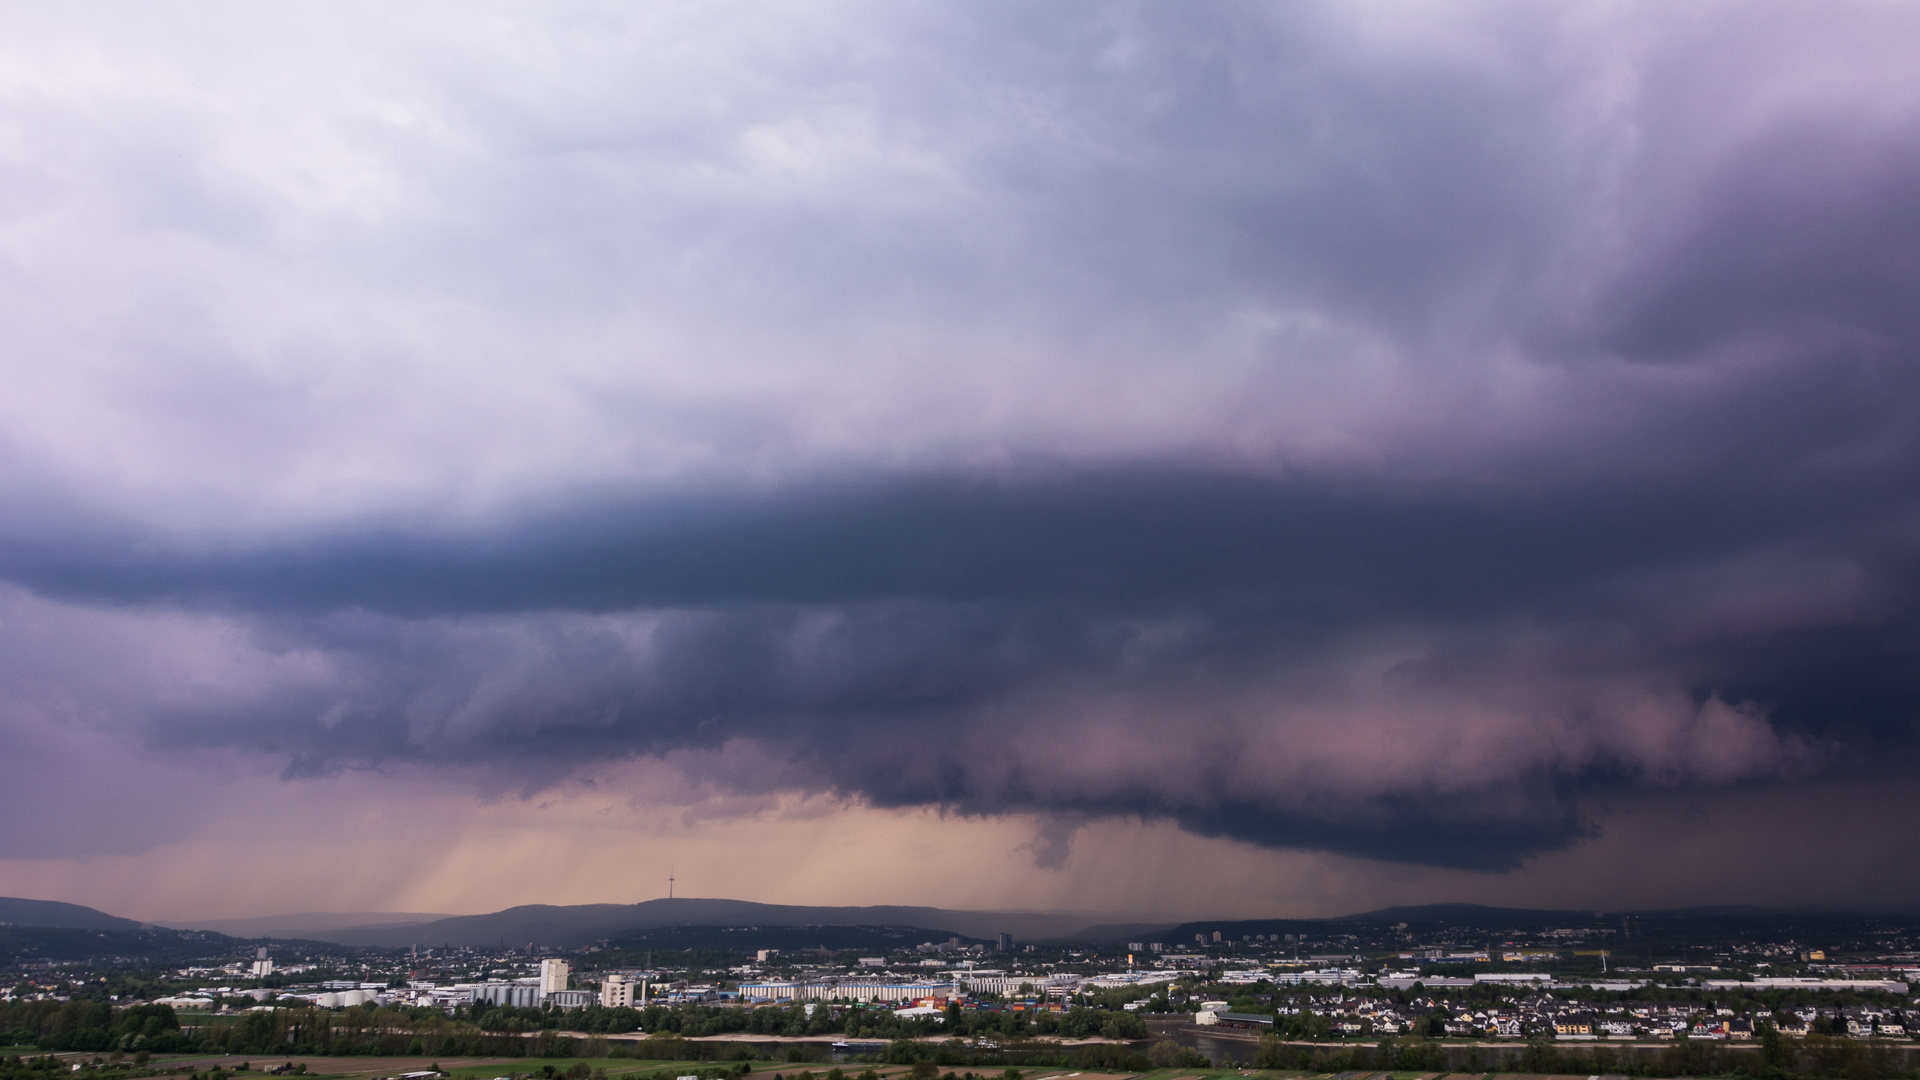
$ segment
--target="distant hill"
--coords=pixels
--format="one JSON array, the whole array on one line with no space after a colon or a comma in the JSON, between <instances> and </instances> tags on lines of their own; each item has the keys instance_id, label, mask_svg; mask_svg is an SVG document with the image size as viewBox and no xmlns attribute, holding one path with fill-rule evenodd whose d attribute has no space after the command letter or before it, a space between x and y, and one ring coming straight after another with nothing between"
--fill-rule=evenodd
<instances>
[{"instance_id":1,"label":"distant hill","mask_svg":"<svg viewBox=\"0 0 1920 1080\"><path fill-rule=\"evenodd\" d=\"M143 925L137 921L116 917L85 906L53 901L0 897L0 925L19 927L136 931Z\"/></svg>"},{"instance_id":2,"label":"distant hill","mask_svg":"<svg viewBox=\"0 0 1920 1080\"><path fill-rule=\"evenodd\" d=\"M257 938L261 937L318 939L321 933L354 928L391 928L442 920L455 917L445 913L379 912L307 912L283 915L246 918L185 921L169 921L163 925L182 930L207 930L234 937Z\"/></svg>"},{"instance_id":3,"label":"distant hill","mask_svg":"<svg viewBox=\"0 0 1920 1080\"><path fill-rule=\"evenodd\" d=\"M818 949L834 952L856 951L865 954L881 955L931 941L946 941L955 934L915 927L817 925L783 927L763 924L752 927L673 926L648 930L609 939L610 947L631 952L689 950L749 954L758 949L775 949L791 957ZM963 945L992 944L982 939L960 935Z\"/></svg>"},{"instance_id":4,"label":"distant hill","mask_svg":"<svg viewBox=\"0 0 1920 1080\"><path fill-rule=\"evenodd\" d=\"M245 958L251 954L250 943L207 931L183 931L157 927L141 928L135 923L133 929L98 929L87 927L0 926L0 965L39 961L63 962L102 961L113 963L165 963L223 961ZM327 944L310 942L306 945L322 950L330 948Z\"/></svg>"},{"instance_id":5,"label":"distant hill","mask_svg":"<svg viewBox=\"0 0 1920 1080\"><path fill-rule=\"evenodd\" d=\"M485 915L459 916L406 926L382 926L311 932L304 936L351 946L400 947L409 945L526 946L575 947L669 927L783 927L818 926L918 928L934 939L952 935L990 940L1003 931L1022 941L1067 940L1091 924L1081 916L1018 912L981 912L905 906L825 907L778 905L723 899L677 898L653 900L631 905L527 905Z\"/></svg>"},{"instance_id":6,"label":"distant hill","mask_svg":"<svg viewBox=\"0 0 1920 1080\"><path fill-rule=\"evenodd\" d=\"M1069 941L1096 944L1123 943L1134 941L1143 943L1165 941L1174 924L1166 922L1150 923L1107 923L1090 926L1072 935Z\"/></svg>"},{"instance_id":7,"label":"distant hill","mask_svg":"<svg viewBox=\"0 0 1920 1080\"><path fill-rule=\"evenodd\" d=\"M1480 926L1500 925L1518 927L1531 927L1553 923L1564 924L1571 920L1592 920L1597 914L1592 910L1515 909L1464 903L1447 903L1394 907L1346 916L1330 921L1353 922L1428 924L1450 924Z\"/></svg>"},{"instance_id":8,"label":"distant hill","mask_svg":"<svg viewBox=\"0 0 1920 1080\"><path fill-rule=\"evenodd\" d=\"M1218 933L1228 942L1255 935L1305 935L1317 939L1341 924L1370 924L1387 928L1399 923L1430 929L1441 926L1491 931L1532 931L1563 927L1618 925L1622 912L1504 908L1472 904L1443 904L1395 907L1333 918L1212 920L1183 923L1097 923L1078 915L1023 912L983 912L907 906L823 907L766 904L726 899L678 898L632 904L528 905L482 915L447 917L424 922L299 930L298 936L355 947L404 947L410 945L579 947L601 941L617 942L651 934L649 947L666 948L665 941L731 942L741 947L780 947L794 935L770 933L773 928L826 927L876 929L937 941L952 936L992 941L1002 931L1023 942L1108 944L1159 941L1176 948ZM1734 923L1796 921L1822 924L1840 916L1829 914L1772 912L1750 907L1719 907L1660 912L1632 912L1635 935L1661 927L1664 933L1708 932L1712 927ZM700 928L699 935L658 935L669 928ZM763 944L749 946L753 928L765 928Z\"/></svg>"},{"instance_id":9,"label":"distant hill","mask_svg":"<svg viewBox=\"0 0 1920 1080\"><path fill-rule=\"evenodd\" d=\"M99 961L140 963L247 958L254 945L235 936L204 929L175 929L113 916L88 907L62 902L16 898L0 898L0 965L37 961ZM330 943L311 938L297 943L319 952L332 951Z\"/></svg>"}]
</instances>

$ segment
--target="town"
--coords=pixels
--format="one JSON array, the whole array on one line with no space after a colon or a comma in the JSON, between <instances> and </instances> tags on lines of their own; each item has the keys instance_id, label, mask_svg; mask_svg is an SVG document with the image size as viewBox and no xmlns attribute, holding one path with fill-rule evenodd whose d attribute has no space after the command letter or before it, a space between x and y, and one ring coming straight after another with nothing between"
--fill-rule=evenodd
<instances>
[{"instance_id":1,"label":"town","mask_svg":"<svg viewBox=\"0 0 1920 1080\"><path fill-rule=\"evenodd\" d=\"M1074 1067L1143 1073L1156 1068L1274 1068L1333 1072L1372 1065L1441 1071L1580 1071L1652 1075L1845 1070L1900 1076L1920 1067L1920 1011L1910 995L1920 976L1920 920L1826 919L1765 928L1740 919L1599 916L1581 925L1489 925L1483 920L1225 923L1118 942L1021 942L1004 933L988 940L901 927L829 928L674 927L669 950L641 935L569 949L550 946L350 948L315 941L220 942L233 954L162 967L124 958L15 958L0 1015L0 1042L125 1068L193 1057L397 1057L815 1063L992 1068ZM798 935L895 942L891 949L729 946L757 934L790 942Z\"/></svg>"}]
</instances>

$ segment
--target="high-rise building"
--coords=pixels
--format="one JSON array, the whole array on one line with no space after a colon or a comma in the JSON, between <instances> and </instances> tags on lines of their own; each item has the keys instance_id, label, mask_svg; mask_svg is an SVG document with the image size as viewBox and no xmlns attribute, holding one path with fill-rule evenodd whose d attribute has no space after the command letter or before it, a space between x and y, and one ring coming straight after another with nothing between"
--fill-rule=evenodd
<instances>
[{"instance_id":1,"label":"high-rise building","mask_svg":"<svg viewBox=\"0 0 1920 1080\"><path fill-rule=\"evenodd\" d=\"M569 968L566 961L557 959L546 959L541 961L539 989L542 997L568 988L569 976Z\"/></svg>"},{"instance_id":2,"label":"high-rise building","mask_svg":"<svg viewBox=\"0 0 1920 1080\"><path fill-rule=\"evenodd\" d=\"M1013 942L1010 934L1005 932L998 933L997 944L997 949L1001 952L1011 952Z\"/></svg>"},{"instance_id":3,"label":"high-rise building","mask_svg":"<svg viewBox=\"0 0 1920 1080\"><path fill-rule=\"evenodd\" d=\"M635 985L622 974L607 974L602 983L599 1001L604 1008L632 1007Z\"/></svg>"}]
</instances>

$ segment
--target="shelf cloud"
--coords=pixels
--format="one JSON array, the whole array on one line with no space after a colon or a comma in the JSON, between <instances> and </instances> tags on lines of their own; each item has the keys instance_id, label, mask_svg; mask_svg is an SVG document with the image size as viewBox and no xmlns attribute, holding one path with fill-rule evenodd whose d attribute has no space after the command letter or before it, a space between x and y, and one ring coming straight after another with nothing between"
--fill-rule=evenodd
<instances>
[{"instance_id":1,"label":"shelf cloud","mask_svg":"<svg viewBox=\"0 0 1920 1080\"><path fill-rule=\"evenodd\" d=\"M1809 790L1911 760L1919 746L1920 100L1907 63L1920 13L1885 6L1548 9L1530 7L796 4L778 10L562 4L343 14L336 5L211 13L152 4L112 27L76 11L15 12L0 58L0 514L0 728L58 784L104 740L172 761L235 761L306 784L402 768L529 799L612 762L649 761L711 789L1047 821L1030 857L1057 871L1086 822L1135 819L1271 851L1318 851L1391 865L1513 873L1605 834L1609 799ZM0 857L61 858L162 843L161 825L114 837L23 807Z\"/></svg>"}]
</instances>

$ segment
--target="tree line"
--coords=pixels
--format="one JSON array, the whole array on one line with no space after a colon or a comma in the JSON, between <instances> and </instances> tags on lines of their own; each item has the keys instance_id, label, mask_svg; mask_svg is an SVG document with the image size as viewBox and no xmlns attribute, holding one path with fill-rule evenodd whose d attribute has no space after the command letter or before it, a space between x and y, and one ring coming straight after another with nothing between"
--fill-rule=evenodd
<instances>
[{"instance_id":1,"label":"tree line","mask_svg":"<svg viewBox=\"0 0 1920 1080\"><path fill-rule=\"evenodd\" d=\"M610 1047L602 1036L642 1031L687 1046L688 1038L736 1033L795 1039L838 1037L893 1041L942 1036L1018 1042L1043 1035L1145 1039L1147 1031L1138 1015L1075 1007L1062 1013L950 1008L939 1017L901 1018L885 1007L839 1009L798 1005L742 1009L681 1005L638 1008L524 1009L477 1004L450 1014L438 1009L365 1006L334 1010L295 1004L214 1016L192 1029L184 1028L170 1005L117 1006L97 1001L31 1001L0 1004L0 1036L12 1043L59 1051L265 1054L499 1056L632 1056L631 1041Z\"/></svg>"},{"instance_id":2,"label":"tree line","mask_svg":"<svg viewBox=\"0 0 1920 1080\"><path fill-rule=\"evenodd\" d=\"M1618 1075L1646 1077L1726 1076L1756 1080L1804 1080L1810 1078L1861 1080L1920 1077L1915 1058L1891 1047L1816 1035L1794 1039L1765 1026L1756 1048L1737 1049L1724 1042L1680 1039L1652 1054L1602 1045L1564 1046L1542 1037L1514 1047L1489 1047L1441 1043L1416 1037L1384 1040L1375 1045L1319 1046L1290 1044L1277 1035L1263 1036L1251 1062L1254 1067L1332 1073L1363 1070L1483 1073L1493 1071L1551 1074Z\"/></svg>"}]
</instances>

